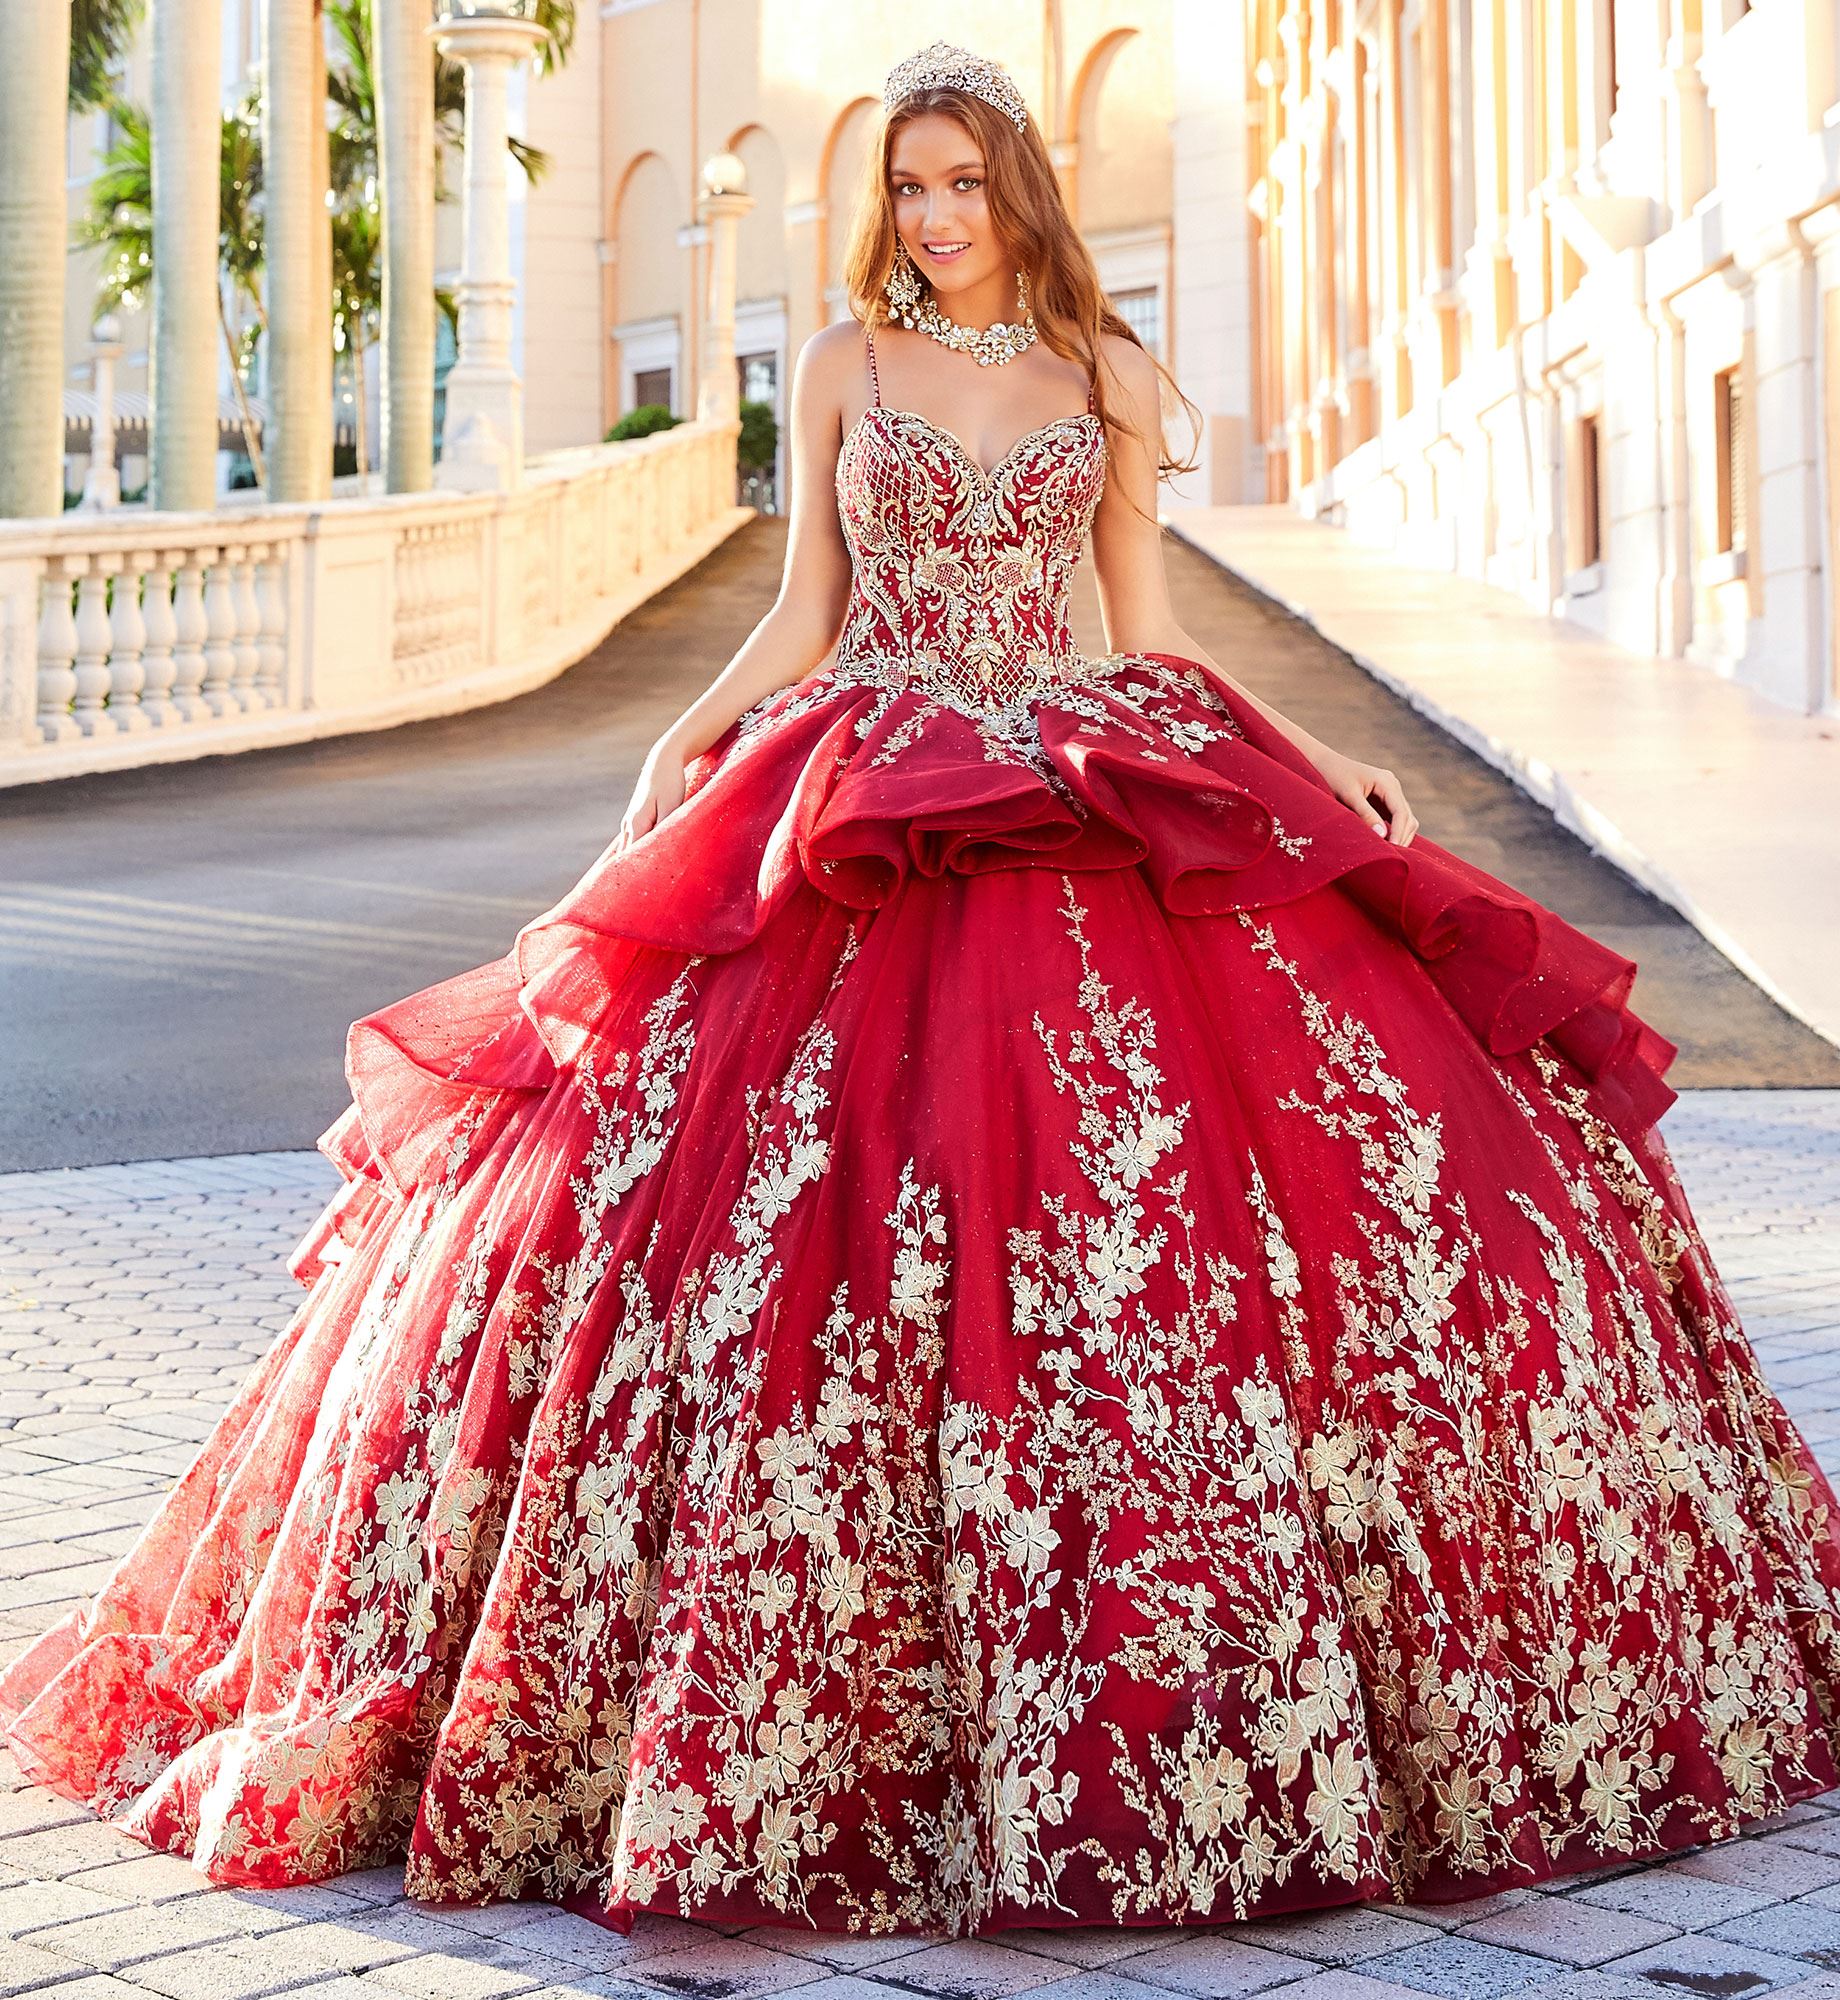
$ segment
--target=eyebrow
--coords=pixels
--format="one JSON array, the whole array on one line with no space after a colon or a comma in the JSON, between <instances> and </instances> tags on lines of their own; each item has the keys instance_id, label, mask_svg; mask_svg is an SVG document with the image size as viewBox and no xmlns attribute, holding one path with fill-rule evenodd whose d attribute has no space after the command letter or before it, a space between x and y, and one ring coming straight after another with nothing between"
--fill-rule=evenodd
<instances>
[{"instance_id":1,"label":"eyebrow","mask_svg":"<svg viewBox=\"0 0 1840 2000\"><path fill-rule=\"evenodd\" d=\"M945 171L949 174L956 174L967 171L984 171L984 166L981 159L959 163ZM890 165L890 177L897 179L917 179L922 177L915 173L904 171L896 165Z\"/></svg>"}]
</instances>

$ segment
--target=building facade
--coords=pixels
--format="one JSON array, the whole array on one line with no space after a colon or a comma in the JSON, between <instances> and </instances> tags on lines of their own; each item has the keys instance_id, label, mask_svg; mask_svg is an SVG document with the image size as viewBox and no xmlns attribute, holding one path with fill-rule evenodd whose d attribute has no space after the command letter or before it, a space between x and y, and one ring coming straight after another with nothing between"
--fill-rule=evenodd
<instances>
[{"instance_id":1,"label":"building facade","mask_svg":"<svg viewBox=\"0 0 1840 2000\"><path fill-rule=\"evenodd\" d=\"M555 164L527 197L522 231L525 374L531 442L561 444L643 402L691 412L699 399L706 240L696 219L701 165L714 152L732 152L743 164L752 205L739 224L736 324L744 393L785 412L793 357L808 334L847 311L840 278L850 218L888 67L937 34L1003 61L1022 86L1047 136L1072 208L1116 303L1160 355L1169 357L1173 306L1173 0L1061 0L1048 6L940 4L920 18L883 0L842 9L813 0L612 0L579 24L576 57L561 75L529 86L528 131ZM595 256L580 254L590 228Z\"/></svg>"},{"instance_id":2,"label":"building facade","mask_svg":"<svg viewBox=\"0 0 1840 2000\"><path fill-rule=\"evenodd\" d=\"M1491 581L1639 653L1688 658L1803 713L1840 706L1834 583L1840 544L1840 5L1820 0L1250 0L1244 11L1248 206L1254 217L1256 490L1444 567Z\"/></svg>"}]
</instances>

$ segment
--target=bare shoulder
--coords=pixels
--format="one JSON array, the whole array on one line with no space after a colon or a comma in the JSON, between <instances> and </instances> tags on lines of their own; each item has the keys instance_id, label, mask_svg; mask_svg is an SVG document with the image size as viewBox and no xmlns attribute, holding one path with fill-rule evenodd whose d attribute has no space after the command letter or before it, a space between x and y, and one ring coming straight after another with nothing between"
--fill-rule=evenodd
<instances>
[{"instance_id":1,"label":"bare shoulder","mask_svg":"<svg viewBox=\"0 0 1840 2000\"><path fill-rule=\"evenodd\" d=\"M792 402L795 425L815 442L824 439L840 440L849 415L867 401L867 368L862 326L851 316L814 330L800 346L793 371Z\"/></svg>"},{"instance_id":2,"label":"bare shoulder","mask_svg":"<svg viewBox=\"0 0 1840 2000\"><path fill-rule=\"evenodd\" d=\"M1155 412L1159 402L1159 381L1155 365L1148 353L1138 342L1123 335L1107 333L1100 335L1100 360L1105 373L1108 396L1140 412Z\"/></svg>"},{"instance_id":3,"label":"bare shoulder","mask_svg":"<svg viewBox=\"0 0 1840 2000\"><path fill-rule=\"evenodd\" d=\"M815 384L841 389L863 366L864 342L863 328L854 318L848 317L815 330L805 339L799 351L796 368Z\"/></svg>"}]
</instances>

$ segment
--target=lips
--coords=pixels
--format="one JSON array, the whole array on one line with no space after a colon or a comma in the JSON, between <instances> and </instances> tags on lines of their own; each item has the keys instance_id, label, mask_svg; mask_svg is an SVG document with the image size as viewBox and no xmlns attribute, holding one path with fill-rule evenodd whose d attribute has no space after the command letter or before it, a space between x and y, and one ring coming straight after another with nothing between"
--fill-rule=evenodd
<instances>
[{"instance_id":1,"label":"lips","mask_svg":"<svg viewBox=\"0 0 1840 2000\"><path fill-rule=\"evenodd\" d=\"M970 247L968 243L961 243L948 247L936 247L922 243L923 252L935 263L950 263L965 254Z\"/></svg>"}]
</instances>

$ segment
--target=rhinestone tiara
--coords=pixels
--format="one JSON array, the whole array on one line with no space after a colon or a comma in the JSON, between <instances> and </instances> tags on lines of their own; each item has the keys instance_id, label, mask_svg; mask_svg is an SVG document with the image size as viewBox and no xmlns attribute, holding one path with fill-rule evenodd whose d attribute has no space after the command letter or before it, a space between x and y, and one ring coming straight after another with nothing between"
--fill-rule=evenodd
<instances>
[{"instance_id":1,"label":"rhinestone tiara","mask_svg":"<svg viewBox=\"0 0 1840 2000\"><path fill-rule=\"evenodd\" d=\"M937 41L896 65L887 76L884 92L884 112L891 113L907 97L928 88L959 90L979 97L1009 117L1020 131L1026 131L1027 107L1020 91L1006 71L999 65L943 41Z\"/></svg>"}]
</instances>

